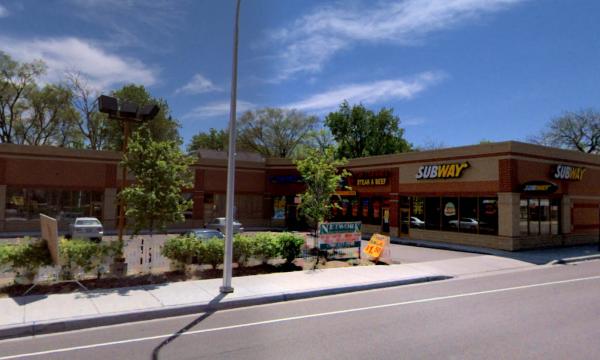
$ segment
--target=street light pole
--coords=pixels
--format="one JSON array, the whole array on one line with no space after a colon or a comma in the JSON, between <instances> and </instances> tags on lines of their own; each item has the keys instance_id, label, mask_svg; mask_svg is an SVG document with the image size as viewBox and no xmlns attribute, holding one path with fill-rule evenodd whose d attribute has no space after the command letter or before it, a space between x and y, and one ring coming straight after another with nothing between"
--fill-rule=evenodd
<instances>
[{"instance_id":1,"label":"street light pole","mask_svg":"<svg viewBox=\"0 0 600 360\"><path fill-rule=\"evenodd\" d=\"M240 6L241 0L236 0L236 11L234 27L233 61L232 68L231 95L230 109L229 130L228 162L227 181L226 208L226 233L223 274L223 284L220 288L220 293L232 293L234 289L231 284L232 280L233 231L234 203L235 160L236 142L236 112L237 90L237 69L238 47L239 20Z\"/></svg>"}]
</instances>

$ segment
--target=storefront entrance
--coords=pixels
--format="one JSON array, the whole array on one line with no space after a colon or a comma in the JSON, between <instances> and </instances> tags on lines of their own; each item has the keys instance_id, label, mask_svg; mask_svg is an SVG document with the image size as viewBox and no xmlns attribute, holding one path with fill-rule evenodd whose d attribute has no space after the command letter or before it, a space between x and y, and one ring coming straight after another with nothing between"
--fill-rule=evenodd
<instances>
[{"instance_id":1,"label":"storefront entrance","mask_svg":"<svg viewBox=\"0 0 600 360\"><path fill-rule=\"evenodd\" d=\"M382 233L387 234L389 234L390 230L390 211L389 207L386 207L382 208Z\"/></svg>"}]
</instances>

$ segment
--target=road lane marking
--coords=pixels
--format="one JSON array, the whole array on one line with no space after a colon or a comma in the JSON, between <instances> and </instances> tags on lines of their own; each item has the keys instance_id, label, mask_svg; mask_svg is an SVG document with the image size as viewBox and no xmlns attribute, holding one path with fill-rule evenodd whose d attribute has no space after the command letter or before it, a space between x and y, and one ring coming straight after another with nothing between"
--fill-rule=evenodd
<instances>
[{"instance_id":1,"label":"road lane marking","mask_svg":"<svg viewBox=\"0 0 600 360\"><path fill-rule=\"evenodd\" d=\"M488 290L421 299L364 307L297 316L262 321L233 325L190 331L180 334L180 336L192 335L227 330L291 321L305 319L365 311L415 304L425 303L467 297L498 293L540 287L594 280L600 280L600 275L594 276L564 280L541 283L511 287ZM5 360L46 355L88 349L131 343L169 338L175 334L170 333L161 335L123 340L101 343L78 346L21 354L12 355L0 357L0 360Z\"/></svg>"}]
</instances>

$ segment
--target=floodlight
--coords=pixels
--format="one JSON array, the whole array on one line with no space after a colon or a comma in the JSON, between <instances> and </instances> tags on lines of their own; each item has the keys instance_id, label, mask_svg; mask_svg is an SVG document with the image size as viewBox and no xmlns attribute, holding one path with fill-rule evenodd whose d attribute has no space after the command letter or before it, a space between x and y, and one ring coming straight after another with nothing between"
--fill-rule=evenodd
<instances>
[{"instance_id":1,"label":"floodlight","mask_svg":"<svg viewBox=\"0 0 600 360\"><path fill-rule=\"evenodd\" d=\"M153 104L147 104L149 105L144 105L140 110L139 115L142 120L152 120L158 113L160 109L157 105Z\"/></svg>"},{"instance_id":2,"label":"floodlight","mask_svg":"<svg viewBox=\"0 0 600 360\"><path fill-rule=\"evenodd\" d=\"M100 112L109 114L110 115L116 115L118 111L118 102L116 98L107 96L105 95L101 95L98 99L98 107Z\"/></svg>"},{"instance_id":3,"label":"floodlight","mask_svg":"<svg viewBox=\"0 0 600 360\"><path fill-rule=\"evenodd\" d=\"M120 109L120 113L119 111L120 116L130 118L134 118L137 116L138 106L137 104L129 102L123 101L121 104Z\"/></svg>"}]
</instances>

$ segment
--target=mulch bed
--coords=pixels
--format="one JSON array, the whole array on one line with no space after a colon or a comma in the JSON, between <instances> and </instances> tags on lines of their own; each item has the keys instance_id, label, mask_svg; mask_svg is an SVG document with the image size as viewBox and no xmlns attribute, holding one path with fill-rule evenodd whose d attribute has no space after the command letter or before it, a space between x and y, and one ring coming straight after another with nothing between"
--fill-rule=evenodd
<instances>
[{"instance_id":1,"label":"mulch bed","mask_svg":"<svg viewBox=\"0 0 600 360\"><path fill-rule=\"evenodd\" d=\"M148 285L155 285L189 280L193 280L219 278L223 277L221 269L202 269L186 275L182 272L174 271L157 274L152 274L132 275L120 278L109 277L98 279L85 279L80 281L84 286L90 290L107 289ZM278 265L264 264L253 266L233 269L233 276L243 276L302 270L302 267L292 264L282 264ZM28 295L62 294L83 291L76 283L68 282L64 283L44 284L37 285ZM31 285L13 284L0 289L0 296L4 296L15 297L23 295Z\"/></svg>"}]
</instances>

